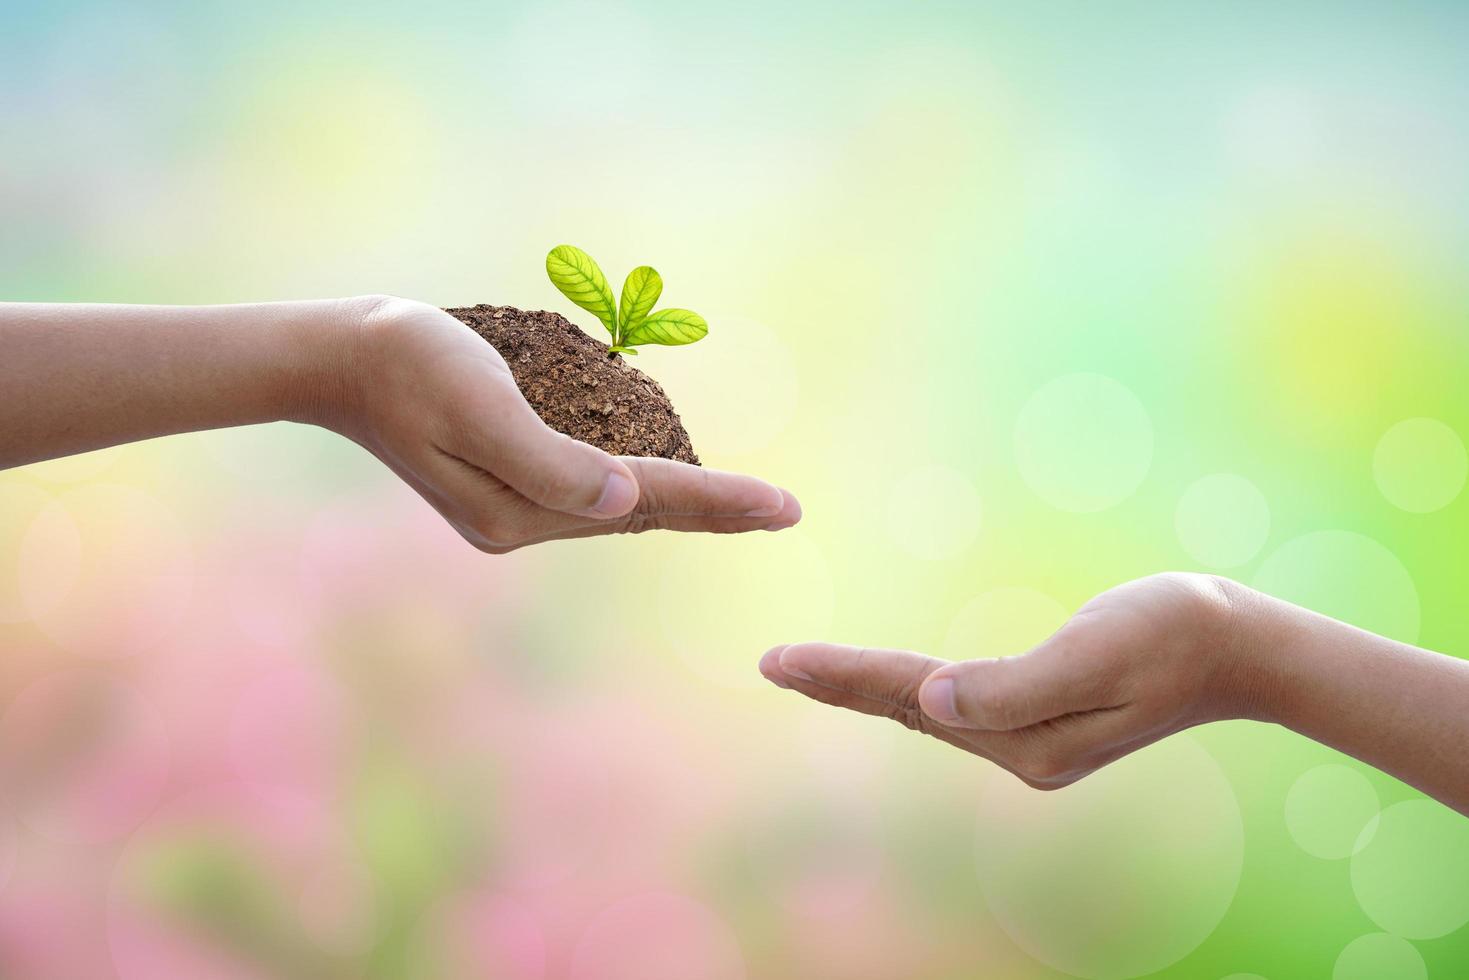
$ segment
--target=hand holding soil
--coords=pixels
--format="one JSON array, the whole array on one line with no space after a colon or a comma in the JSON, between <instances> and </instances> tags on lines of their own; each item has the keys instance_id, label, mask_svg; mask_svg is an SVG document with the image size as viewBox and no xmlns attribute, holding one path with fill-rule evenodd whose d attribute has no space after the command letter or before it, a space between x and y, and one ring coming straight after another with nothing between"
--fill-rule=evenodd
<instances>
[{"instance_id":1,"label":"hand holding soil","mask_svg":"<svg viewBox=\"0 0 1469 980\"><path fill-rule=\"evenodd\" d=\"M725 533L791 527L801 516L793 496L756 478L698 468L686 435L658 386L601 349L593 372L575 349L554 348L544 363L529 355L536 343L511 329L487 332L509 343L520 374L552 421L629 455L619 457L557 431L541 420L518 388L510 365L485 338L434 306L388 297L204 307L0 304L0 469L179 432L285 420L327 427L363 445L420 494L474 546L496 554L550 539L663 529ZM515 323L555 327L558 316L519 315ZM537 362L551 370L550 388L534 381Z\"/></svg>"},{"instance_id":2,"label":"hand holding soil","mask_svg":"<svg viewBox=\"0 0 1469 980\"><path fill-rule=\"evenodd\" d=\"M390 297L369 303L354 348L343 367L346 396L332 426L369 449L436 508L467 540L484 551L500 553L544 540L661 529L723 533L788 528L800 519L800 506L792 495L755 478L697 468L689 441L660 388L553 314L526 314L507 308L481 307L453 312L483 332L480 336L443 310ZM628 454L620 458L549 427L527 401L516 381L521 381L548 419L571 432ZM520 377L487 339L504 342Z\"/></svg>"}]
</instances>

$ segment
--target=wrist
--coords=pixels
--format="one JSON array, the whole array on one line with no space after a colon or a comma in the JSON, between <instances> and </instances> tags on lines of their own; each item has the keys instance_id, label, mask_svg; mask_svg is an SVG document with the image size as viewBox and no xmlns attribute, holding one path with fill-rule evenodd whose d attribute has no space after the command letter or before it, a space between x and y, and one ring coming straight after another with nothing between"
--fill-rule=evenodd
<instances>
[{"instance_id":1,"label":"wrist","mask_svg":"<svg viewBox=\"0 0 1469 980\"><path fill-rule=\"evenodd\" d=\"M1217 640L1219 656L1224 667L1220 683L1229 717L1279 723L1288 710L1287 700L1291 689L1289 665L1282 659L1297 646L1288 639L1290 624L1282 615L1283 604L1269 596L1229 579L1216 578L1215 582L1220 597L1222 625Z\"/></svg>"},{"instance_id":2,"label":"wrist","mask_svg":"<svg viewBox=\"0 0 1469 980\"><path fill-rule=\"evenodd\" d=\"M288 365L282 402L284 420L315 425L349 436L352 420L358 416L360 383L368 335L387 319L390 297L367 295L310 303L303 316L292 319L285 336L283 362Z\"/></svg>"}]
</instances>

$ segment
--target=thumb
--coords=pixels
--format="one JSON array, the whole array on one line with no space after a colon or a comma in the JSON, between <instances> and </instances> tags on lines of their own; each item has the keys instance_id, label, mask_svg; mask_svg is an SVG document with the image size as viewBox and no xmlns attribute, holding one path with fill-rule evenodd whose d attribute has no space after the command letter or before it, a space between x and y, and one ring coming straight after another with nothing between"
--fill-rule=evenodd
<instances>
[{"instance_id":1,"label":"thumb","mask_svg":"<svg viewBox=\"0 0 1469 980\"><path fill-rule=\"evenodd\" d=\"M1063 715L1099 707L1099 684L1091 658L1070 657L1048 643L1024 655L1011 658L972 660L946 666L927 677L919 691L919 704L925 714L950 727L1009 732Z\"/></svg>"},{"instance_id":2,"label":"thumb","mask_svg":"<svg viewBox=\"0 0 1469 980\"><path fill-rule=\"evenodd\" d=\"M463 436L464 461L489 472L529 500L551 510L598 519L620 518L633 510L640 496L639 485L628 467L610 454L551 429L533 410L513 383L498 385L486 408L492 422L468 426L472 431Z\"/></svg>"}]
</instances>

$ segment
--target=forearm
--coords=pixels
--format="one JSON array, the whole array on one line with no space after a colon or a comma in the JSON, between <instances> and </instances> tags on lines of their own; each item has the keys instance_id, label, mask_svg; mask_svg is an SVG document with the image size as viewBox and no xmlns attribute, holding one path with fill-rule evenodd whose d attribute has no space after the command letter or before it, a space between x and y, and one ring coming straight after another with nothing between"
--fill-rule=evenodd
<instances>
[{"instance_id":1,"label":"forearm","mask_svg":"<svg viewBox=\"0 0 1469 980\"><path fill-rule=\"evenodd\" d=\"M0 304L0 469L167 434L280 420L317 421L331 395L334 362L354 320L363 314L364 301L329 300L207 307L168 307L101 305Z\"/></svg>"},{"instance_id":2,"label":"forearm","mask_svg":"<svg viewBox=\"0 0 1469 980\"><path fill-rule=\"evenodd\" d=\"M1250 601L1249 626L1244 629L1259 676L1266 680L1257 686L1255 717L1278 723L1383 770L1469 815L1469 662L1380 637L1255 592Z\"/></svg>"}]
</instances>

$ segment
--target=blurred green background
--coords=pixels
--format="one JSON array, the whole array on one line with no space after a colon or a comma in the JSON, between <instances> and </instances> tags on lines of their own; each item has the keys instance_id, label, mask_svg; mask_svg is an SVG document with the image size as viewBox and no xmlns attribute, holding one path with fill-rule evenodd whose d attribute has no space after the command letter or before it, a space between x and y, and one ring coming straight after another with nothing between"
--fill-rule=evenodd
<instances>
[{"instance_id":1,"label":"blurred green background","mask_svg":"<svg viewBox=\"0 0 1469 980\"><path fill-rule=\"evenodd\" d=\"M773 689L753 665L776 642L824 638L962 657L1023 651L1100 589L1165 568L1216 570L1373 630L1466 656L1464 435L1469 433L1469 84L1462 3L427 3L10 3L0 29L0 296L15 300L210 303L391 292L448 306L487 302L574 312L543 277L544 252L564 240L588 249L617 281L634 264L656 264L670 304L698 309L712 324L706 342L639 358L675 400L707 465L766 475L802 497L806 521L782 535L569 542L492 559L469 550L375 460L324 432L281 425L176 438L0 473L0 974L9 977L975 978L1456 977L1469 961L1469 824L1398 782L1277 728L1230 722L1172 738L1059 794L1037 794L973 757Z\"/></svg>"}]
</instances>

